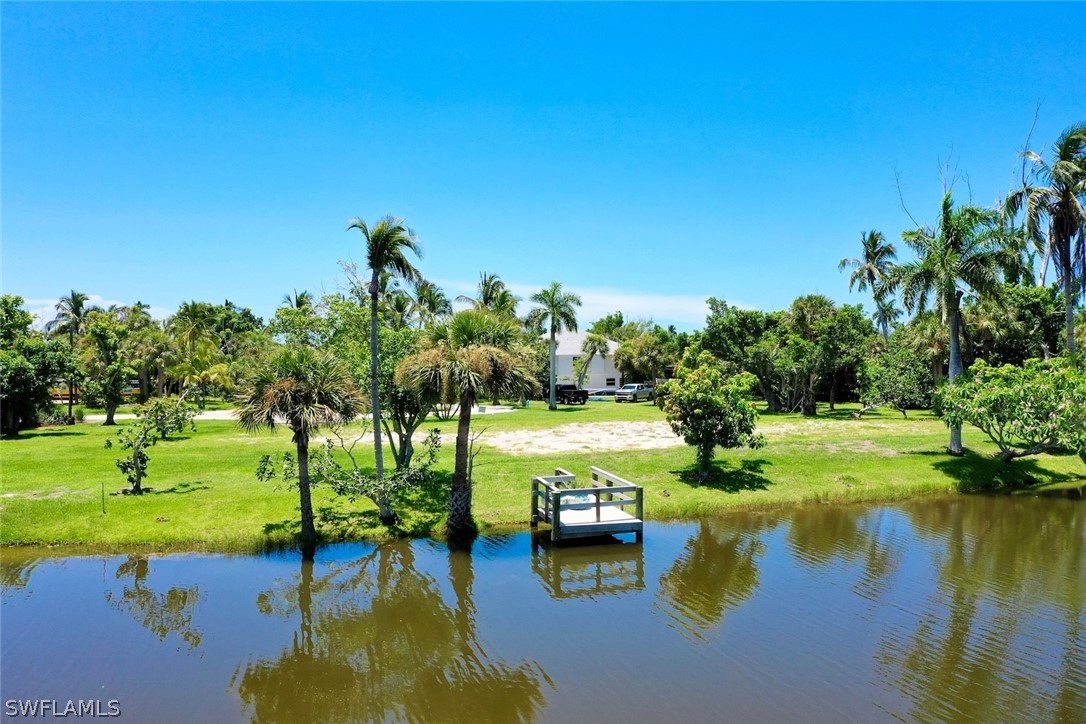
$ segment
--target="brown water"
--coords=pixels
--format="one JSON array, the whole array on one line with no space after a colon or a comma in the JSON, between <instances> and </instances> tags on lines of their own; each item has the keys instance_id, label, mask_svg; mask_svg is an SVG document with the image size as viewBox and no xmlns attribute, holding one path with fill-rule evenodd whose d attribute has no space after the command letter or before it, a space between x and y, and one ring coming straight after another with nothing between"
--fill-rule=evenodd
<instances>
[{"instance_id":1,"label":"brown water","mask_svg":"<svg viewBox=\"0 0 1086 724\"><path fill-rule=\"evenodd\" d=\"M3 553L1 700L116 701L126 721L323 721L374 720L455 721L876 721L881 720L1086 721L1086 505L1066 499L962 497L884 507L820 507L775 514L742 514L687 523L648 525L644 543L549 550L523 534L479 540L471 554L453 553L433 542L338 546L320 550L314 565L289 554L259 557L190 555L32 558L11 550Z\"/></svg>"}]
</instances>

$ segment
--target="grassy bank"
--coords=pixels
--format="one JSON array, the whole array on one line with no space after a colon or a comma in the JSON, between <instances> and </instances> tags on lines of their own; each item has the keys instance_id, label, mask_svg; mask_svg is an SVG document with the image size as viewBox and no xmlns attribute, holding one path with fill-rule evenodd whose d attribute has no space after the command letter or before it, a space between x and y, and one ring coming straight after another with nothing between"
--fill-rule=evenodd
<instances>
[{"instance_id":1,"label":"grassy bank","mask_svg":"<svg viewBox=\"0 0 1086 724\"><path fill-rule=\"evenodd\" d=\"M673 519L747 508L765 508L799 504L888 500L926 494L968 492L1000 486L1029 490L1055 485L1082 485L1086 471L1077 456L1028 458L1006 465L991 457L995 449L976 429L965 430L966 457L952 458L942 452L948 436L944 425L926 413L915 413L907 420L886 411L851 420L848 407L807 420L794 415L764 415L758 421L769 442L765 449L721 452L712 480L705 486L693 485L694 452L685 446L614 451L516 455L486 447L487 435L523 429L545 436L548 429L571 423L661 421L663 415L650 404L593 403L549 413L544 407L476 418L485 448L476 461L475 514L484 530L527 525L529 478L560 466L584 475L595 464L646 487L646 518ZM110 495L125 486L113 462L118 452L102 449L113 429L92 424L28 431L15 440L0 441L0 542L121 548L251 550L292 543L298 529L297 494L292 488L255 480L254 470L262 454L291 450L289 431L250 436L227 421L202 421L196 431L159 444L150 451L150 493L140 497ZM401 527L391 531L380 525L369 502L352 504L318 488L314 499L320 533L329 541L398 535L424 535L440 529L445 509L442 490L420 493L399 508L404 517ZM438 468L447 482L453 452L451 443L442 450ZM455 433L455 421L433 424L447 434Z\"/></svg>"}]
</instances>

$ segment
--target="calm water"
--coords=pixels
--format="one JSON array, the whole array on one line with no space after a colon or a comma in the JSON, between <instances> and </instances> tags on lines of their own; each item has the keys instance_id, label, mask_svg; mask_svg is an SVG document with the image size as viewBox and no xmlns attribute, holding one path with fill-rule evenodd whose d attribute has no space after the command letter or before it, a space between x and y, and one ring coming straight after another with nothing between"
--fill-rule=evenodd
<instances>
[{"instance_id":1,"label":"calm water","mask_svg":"<svg viewBox=\"0 0 1086 724\"><path fill-rule=\"evenodd\" d=\"M361 720L732 721L951 720L1083 722L1086 718L1086 505L1070 500L964 497L889 507L810 508L782 514L744 514L689 523L648 525L644 543L548 550L524 534L480 540L470 556L427 541L384 546L338 546L320 551L314 565L296 556L129 556L33 559L9 550L3 555L2 699L115 699L131 721L334 721Z\"/></svg>"}]
</instances>

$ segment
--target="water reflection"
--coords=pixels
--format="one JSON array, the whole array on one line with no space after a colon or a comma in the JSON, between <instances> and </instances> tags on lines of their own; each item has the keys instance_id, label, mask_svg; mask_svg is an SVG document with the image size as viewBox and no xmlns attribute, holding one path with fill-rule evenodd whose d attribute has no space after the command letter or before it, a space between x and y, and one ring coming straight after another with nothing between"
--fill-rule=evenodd
<instances>
[{"instance_id":1,"label":"water reflection","mask_svg":"<svg viewBox=\"0 0 1086 724\"><path fill-rule=\"evenodd\" d=\"M114 578L125 582L119 594L113 591L106 591L106 600L114 608L130 615L145 628L164 641L171 633L175 633L193 649L199 646L202 640L202 633L193 624L193 615L200 598L200 591L197 585L185 587L174 586L161 593L149 585L150 561L146 556L134 555L118 565Z\"/></svg>"},{"instance_id":2,"label":"water reflection","mask_svg":"<svg viewBox=\"0 0 1086 724\"><path fill-rule=\"evenodd\" d=\"M927 597L911 627L891 627L883 637L877 658L879 674L914 704L913 714L924 721L960 717L963 711L980 720L1006 719L1010 711L1032 720L1081 721L1086 711L1086 562L1084 551L1086 516L1081 505L1063 500L1040 506L1035 501L976 497L935 505L904 506L919 536L935 544L935 592Z\"/></svg>"},{"instance_id":3,"label":"water reflection","mask_svg":"<svg viewBox=\"0 0 1086 724\"><path fill-rule=\"evenodd\" d=\"M747 515L738 514L719 519L700 519L696 533L689 538L683 550L669 570L661 576L656 606L668 615L682 633L696 640L703 640L720 625L726 612L738 607L755 593L759 582L759 559L767 549L759 534L776 526L779 521L773 517L753 514Z\"/></svg>"},{"instance_id":4,"label":"water reflection","mask_svg":"<svg viewBox=\"0 0 1086 724\"><path fill-rule=\"evenodd\" d=\"M886 598L891 592L893 577L902 563L908 546L893 523L895 516L891 510L884 508L872 509L866 506L819 506L795 509L789 517L788 540L791 552L802 565L814 568L822 568L833 574L844 565L858 563L862 564L862 575L852 585L852 590L859 595L874 601Z\"/></svg>"},{"instance_id":5,"label":"water reflection","mask_svg":"<svg viewBox=\"0 0 1086 724\"><path fill-rule=\"evenodd\" d=\"M552 598L559 599L616 595L644 589L644 547L642 542L625 543L610 537L597 541L580 542L575 546L556 546L549 543L549 531L533 535L531 564L532 570Z\"/></svg>"},{"instance_id":6,"label":"water reflection","mask_svg":"<svg viewBox=\"0 0 1086 724\"><path fill-rule=\"evenodd\" d=\"M552 685L539 666L527 660L514 664L489 656L476 635L473 560L468 552L449 552L447 562L454 602L446 602L437 579L417 569L413 544L387 544L354 561L327 565L318 572L312 562L302 562L296 579L260 594L257 603L261 613L298 618L298 626L291 643L276 659L255 661L236 671L233 684L255 720L343 721L388 719L422 721L468 718L478 721L526 721L534 718L545 702L543 687Z\"/></svg>"}]
</instances>

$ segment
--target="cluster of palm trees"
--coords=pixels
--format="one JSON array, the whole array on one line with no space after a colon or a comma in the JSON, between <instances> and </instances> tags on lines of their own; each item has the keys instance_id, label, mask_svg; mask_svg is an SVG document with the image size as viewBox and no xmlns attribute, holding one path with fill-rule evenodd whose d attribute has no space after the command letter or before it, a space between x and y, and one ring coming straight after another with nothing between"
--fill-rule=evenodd
<instances>
[{"instance_id":1,"label":"cluster of palm trees","mask_svg":"<svg viewBox=\"0 0 1086 724\"><path fill-rule=\"evenodd\" d=\"M936 224L902 232L902 239L916 256L912 261L896 264L897 250L879 231L863 233L861 258L842 259L838 269L852 268L848 289L871 290L876 308L874 318L888 344L891 325L901 313L894 307L893 296L898 293L904 306L925 322L930 300L948 333L949 359L948 377L952 381L962 373L962 300L967 295L979 300L999 300L1004 279L1031 280L1033 260L1037 252L1044 258L1036 283L1043 286L1050 259L1057 268L1056 282L1063 294L1066 351L1075 354L1075 304L1086 278L1086 123L1068 128L1055 142L1050 163L1028 149L1023 155L1032 165L1032 176L995 208L985 209L973 205L955 206L950 192L945 193ZM952 426L948 453L962 455L961 427Z\"/></svg>"},{"instance_id":2,"label":"cluster of palm trees","mask_svg":"<svg viewBox=\"0 0 1086 724\"><path fill-rule=\"evenodd\" d=\"M396 369L396 383L411 387L430 405L453 400L459 410L454 467L445 532L453 539L472 538L476 530L471 511L472 491L470 443L472 410L479 399L530 397L537 385L529 341L544 327L549 328L551 351L551 402L553 407L555 335L565 329L576 329L576 308L581 300L554 283L531 298L538 306L522 320L515 316L519 300L495 274L481 275L478 298L459 298L472 306L455 312L444 293L423 277L412 261L423 253L417 236L402 219L389 216L371 224L357 217L349 222L348 231L357 230L364 239L369 280L359 292L369 298L369 393L367 402L343 364L326 351L288 347L272 356L245 387L240 397L238 420L245 429L273 428L284 422L292 431L297 448L303 543L311 547L316 540L308 470L308 442L322 426L342 424L368 406L372 420L376 480L386 476L382 427L379 328L382 324L397 328L416 324L422 331L418 349L401 360Z\"/></svg>"}]
</instances>

